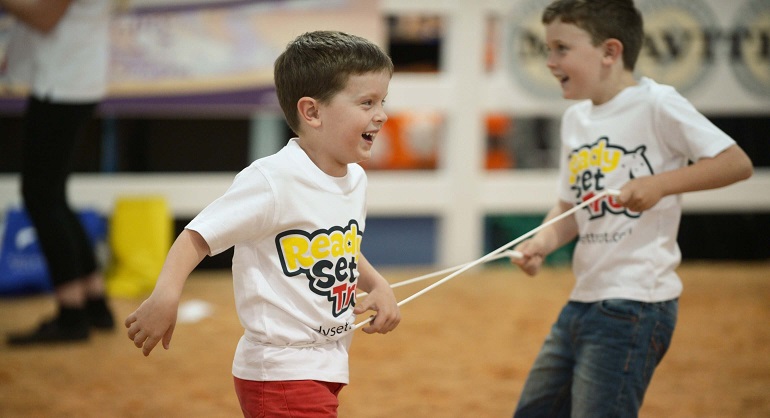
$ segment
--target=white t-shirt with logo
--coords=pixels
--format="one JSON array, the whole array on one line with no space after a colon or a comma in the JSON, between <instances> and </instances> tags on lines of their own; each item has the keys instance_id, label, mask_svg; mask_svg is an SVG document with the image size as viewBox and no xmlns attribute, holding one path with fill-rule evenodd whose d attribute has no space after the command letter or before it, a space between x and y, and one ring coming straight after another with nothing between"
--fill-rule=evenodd
<instances>
[{"instance_id":1,"label":"white t-shirt with logo","mask_svg":"<svg viewBox=\"0 0 770 418\"><path fill-rule=\"evenodd\" d=\"M239 173L226 193L207 207L186 227L201 234L210 247L213 256L234 246L233 271L235 301L238 316L245 331L237 347L232 368L234 376L246 380L265 381L310 379L348 384L348 348L352 338L351 327L355 321L352 302L357 283L357 265L365 222L366 175L359 165L350 163L346 177L328 176L314 164L293 138L285 147L275 154L258 160Z\"/></svg>"},{"instance_id":2,"label":"white t-shirt with logo","mask_svg":"<svg viewBox=\"0 0 770 418\"><path fill-rule=\"evenodd\" d=\"M579 204L605 189L619 189L631 179L676 169L705 157L713 157L734 144L733 140L709 121L672 87L658 84L649 78L641 78L638 84L625 89L607 103L595 106L588 100L569 107L563 117L561 126L562 146L559 192L560 199L573 204ZM681 213L681 195L666 196L654 207L641 213L632 212L618 205L613 198L605 198L575 214L580 233L573 257L573 270L577 281L569 299L586 302L615 298L652 302L674 299L681 294L682 284L675 271L681 260L677 237Z\"/></svg>"}]
</instances>

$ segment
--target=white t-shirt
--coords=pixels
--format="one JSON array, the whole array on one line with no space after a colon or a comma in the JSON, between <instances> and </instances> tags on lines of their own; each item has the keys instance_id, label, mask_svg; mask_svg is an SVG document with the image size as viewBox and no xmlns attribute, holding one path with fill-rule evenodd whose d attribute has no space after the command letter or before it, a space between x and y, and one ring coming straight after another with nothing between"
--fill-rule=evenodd
<instances>
[{"instance_id":1,"label":"white t-shirt","mask_svg":"<svg viewBox=\"0 0 770 418\"><path fill-rule=\"evenodd\" d=\"M51 32L45 34L18 22L14 23L6 53L7 67L3 82L16 87L28 87L35 96L42 99L50 99L56 102L96 102L102 99L106 93L109 58L111 0L73 0L63 16Z\"/></svg>"},{"instance_id":2,"label":"white t-shirt","mask_svg":"<svg viewBox=\"0 0 770 418\"><path fill-rule=\"evenodd\" d=\"M573 204L578 204L605 189L619 189L631 179L676 169L705 157L713 157L734 144L733 140L709 121L672 87L658 84L649 78L641 78L638 84L625 89L607 103L595 107L590 101L580 102L567 109L562 120L562 147L559 192L560 199ZM590 302L614 298L653 302L673 299L681 295L682 285L675 271L681 260L677 237L681 213L681 195L666 196L654 207L641 213L632 212L618 205L613 198L606 198L575 214L579 230L578 242L573 257L573 267L576 283L570 297L573 301Z\"/></svg>"},{"instance_id":3,"label":"white t-shirt","mask_svg":"<svg viewBox=\"0 0 770 418\"><path fill-rule=\"evenodd\" d=\"M348 348L352 338L351 327L355 320L352 300L357 284L357 263L365 220L365 193L367 182L363 169L358 164L349 164L346 176L337 178L327 175L314 164L294 139L276 154L258 160L238 174L229 190L203 210L186 228L199 232L210 247L212 256L234 246L233 269L235 302L238 315L245 332L238 345L233 363L233 374L240 379L263 381L312 379L331 382L348 383Z\"/></svg>"}]
</instances>

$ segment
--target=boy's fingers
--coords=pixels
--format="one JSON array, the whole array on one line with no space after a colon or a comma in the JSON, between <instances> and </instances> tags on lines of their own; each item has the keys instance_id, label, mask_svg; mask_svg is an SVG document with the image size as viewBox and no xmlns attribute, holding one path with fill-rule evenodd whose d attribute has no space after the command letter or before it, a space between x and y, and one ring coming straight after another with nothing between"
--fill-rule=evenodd
<instances>
[{"instance_id":1,"label":"boy's fingers","mask_svg":"<svg viewBox=\"0 0 770 418\"><path fill-rule=\"evenodd\" d=\"M400 320L399 318L392 317L394 318L389 318L384 320L384 322L378 331L384 334L394 330Z\"/></svg>"},{"instance_id":2,"label":"boy's fingers","mask_svg":"<svg viewBox=\"0 0 770 418\"><path fill-rule=\"evenodd\" d=\"M378 312L377 315L372 317L373 319L367 327L363 328L364 331L368 333L378 333L384 334L389 332L396 328L400 321L400 314L397 313L393 314L387 313L381 312L383 313Z\"/></svg>"},{"instance_id":3,"label":"boy's fingers","mask_svg":"<svg viewBox=\"0 0 770 418\"><path fill-rule=\"evenodd\" d=\"M164 334L163 339L163 345L164 349L168 350L170 347L170 343L174 330L174 326L171 326L168 331Z\"/></svg>"},{"instance_id":4,"label":"boy's fingers","mask_svg":"<svg viewBox=\"0 0 770 418\"><path fill-rule=\"evenodd\" d=\"M375 324L375 322L378 319L376 315L371 316L372 319L365 328L363 328L364 331L371 334L372 333L376 332L380 328L379 325Z\"/></svg>"},{"instance_id":5,"label":"boy's fingers","mask_svg":"<svg viewBox=\"0 0 770 418\"><path fill-rule=\"evenodd\" d=\"M135 335L134 329L130 328L127 331L127 335L128 339L133 340Z\"/></svg>"},{"instance_id":6,"label":"boy's fingers","mask_svg":"<svg viewBox=\"0 0 770 418\"><path fill-rule=\"evenodd\" d=\"M533 276L537 273L542 262L542 256L536 255L538 256L534 256L521 266L526 274Z\"/></svg>"},{"instance_id":7,"label":"boy's fingers","mask_svg":"<svg viewBox=\"0 0 770 418\"><path fill-rule=\"evenodd\" d=\"M139 327L135 326L135 324L131 324L128 329L127 331L127 335L130 340L134 340L137 334L140 330Z\"/></svg>"},{"instance_id":8,"label":"boy's fingers","mask_svg":"<svg viewBox=\"0 0 770 418\"><path fill-rule=\"evenodd\" d=\"M140 331L135 333L131 339L133 340L134 344L137 348L142 348L143 345L146 339L147 339L143 332Z\"/></svg>"},{"instance_id":9,"label":"boy's fingers","mask_svg":"<svg viewBox=\"0 0 770 418\"><path fill-rule=\"evenodd\" d=\"M144 356L149 356L150 353L154 348L160 340L159 338L150 337L148 338L147 338L142 349Z\"/></svg>"},{"instance_id":10,"label":"boy's fingers","mask_svg":"<svg viewBox=\"0 0 770 418\"><path fill-rule=\"evenodd\" d=\"M359 303L357 303L354 309L354 314L358 315L370 310L377 310L376 307L373 307L369 297L368 297Z\"/></svg>"}]
</instances>

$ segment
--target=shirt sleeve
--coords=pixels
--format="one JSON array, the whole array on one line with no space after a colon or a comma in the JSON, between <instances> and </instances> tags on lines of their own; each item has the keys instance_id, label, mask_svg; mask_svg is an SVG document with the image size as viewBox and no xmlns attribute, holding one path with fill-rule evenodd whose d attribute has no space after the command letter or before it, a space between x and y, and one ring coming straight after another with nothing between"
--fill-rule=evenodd
<instances>
[{"instance_id":1,"label":"shirt sleeve","mask_svg":"<svg viewBox=\"0 0 770 418\"><path fill-rule=\"evenodd\" d=\"M691 161L697 161L702 158L714 157L736 142L702 114L686 99L674 90L670 89L660 95L657 102L655 115L656 119L655 123L658 137L665 139L663 144Z\"/></svg>"},{"instance_id":2,"label":"shirt sleeve","mask_svg":"<svg viewBox=\"0 0 770 418\"><path fill-rule=\"evenodd\" d=\"M237 175L229 189L220 197L203 209L185 228L199 232L209 246L211 256L216 255L239 243L257 239L265 235L273 223L275 211L275 200L272 188L268 179L257 165L252 165Z\"/></svg>"}]
</instances>

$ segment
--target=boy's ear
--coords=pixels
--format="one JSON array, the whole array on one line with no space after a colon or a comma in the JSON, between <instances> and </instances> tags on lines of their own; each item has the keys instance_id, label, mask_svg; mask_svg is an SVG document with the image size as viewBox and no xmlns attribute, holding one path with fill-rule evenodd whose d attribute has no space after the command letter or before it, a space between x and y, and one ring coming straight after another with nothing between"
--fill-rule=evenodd
<instances>
[{"instance_id":1,"label":"boy's ear","mask_svg":"<svg viewBox=\"0 0 770 418\"><path fill-rule=\"evenodd\" d=\"M622 61L623 43L617 39L611 38L604 41L604 58L610 60L614 63L617 59Z\"/></svg>"},{"instance_id":2,"label":"boy's ear","mask_svg":"<svg viewBox=\"0 0 770 418\"><path fill-rule=\"evenodd\" d=\"M313 98L309 97L303 97L298 100L297 107L300 120L312 127L316 127L320 126L319 104L317 100Z\"/></svg>"}]
</instances>

